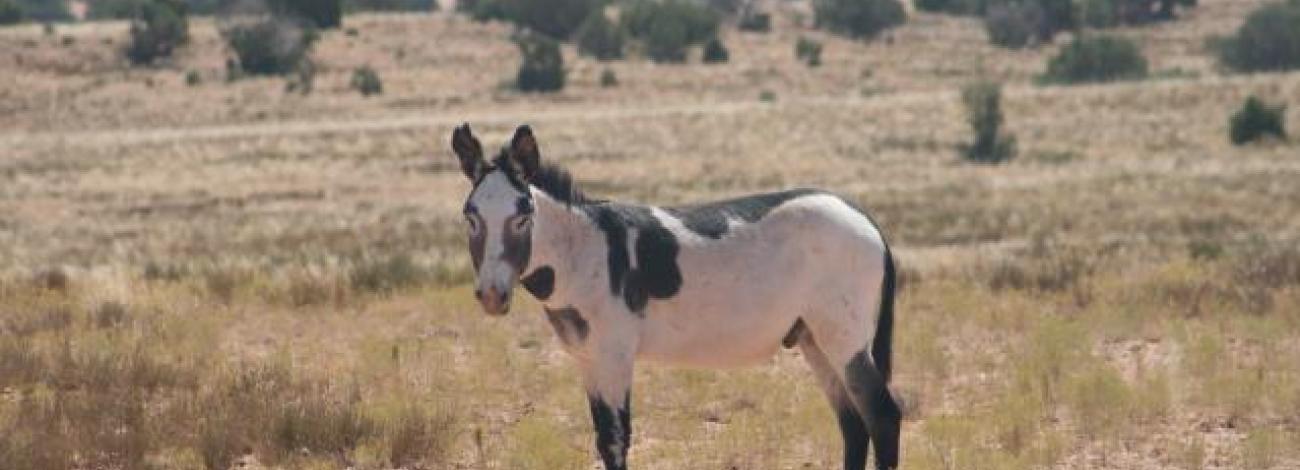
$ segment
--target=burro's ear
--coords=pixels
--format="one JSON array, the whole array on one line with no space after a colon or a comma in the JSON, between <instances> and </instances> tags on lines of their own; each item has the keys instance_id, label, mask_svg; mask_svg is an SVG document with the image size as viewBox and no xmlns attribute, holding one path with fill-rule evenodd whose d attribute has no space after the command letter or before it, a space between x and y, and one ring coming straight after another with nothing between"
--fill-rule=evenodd
<instances>
[{"instance_id":1,"label":"burro's ear","mask_svg":"<svg viewBox=\"0 0 1300 470\"><path fill-rule=\"evenodd\" d=\"M529 181L535 176L540 168L540 151L531 129L528 125L521 125L517 129L511 141L509 154L513 162L521 171L524 178Z\"/></svg>"},{"instance_id":2,"label":"burro's ear","mask_svg":"<svg viewBox=\"0 0 1300 470\"><path fill-rule=\"evenodd\" d=\"M469 125L465 123L455 129L452 136L451 145L454 152L457 156L465 176L472 181L476 181L486 167L486 163L483 159L483 153L481 144L473 135Z\"/></svg>"}]
</instances>

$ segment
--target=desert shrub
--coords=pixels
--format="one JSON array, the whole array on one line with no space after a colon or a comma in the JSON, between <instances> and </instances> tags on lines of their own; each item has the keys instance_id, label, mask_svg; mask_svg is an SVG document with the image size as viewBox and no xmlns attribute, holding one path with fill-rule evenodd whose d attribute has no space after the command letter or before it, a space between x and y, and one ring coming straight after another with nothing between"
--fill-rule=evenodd
<instances>
[{"instance_id":1,"label":"desert shrub","mask_svg":"<svg viewBox=\"0 0 1300 470\"><path fill-rule=\"evenodd\" d=\"M595 12L601 11L604 3L599 0L474 0L458 3L458 9L479 21L500 20L508 21L538 33L562 40L570 38L577 30L581 24Z\"/></svg>"},{"instance_id":2,"label":"desert shrub","mask_svg":"<svg viewBox=\"0 0 1300 470\"><path fill-rule=\"evenodd\" d=\"M200 85L202 82L202 76L198 71L194 70L190 70L185 73L185 81L186 85L192 87Z\"/></svg>"},{"instance_id":3,"label":"desert shrub","mask_svg":"<svg viewBox=\"0 0 1300 470\"><path fill-rule=\"evenodd\" d=\"M348 11L418 11L429 12L438 10L440 4L435 0L345 0L344 5L344 9Z\"/></svg>"},{"instance_id":4,"label":"desert shrub","mask_svg":"<svg viewBox=\"0 0 1300 470\"><path fill-rule=\"evenodd\" d=\"M1242 72L1260 72L1290 70L1300 68L1300 0L1289 0L1267 5L1250 14L1235 34L1221 41L1217 48L1220 62L1230 68Z\"/></svg>"},{"instance_id":5,"label":"desert shrub","mask_svg":"<svg viewBox=\"0 0 1300 470\"><path fill-rule=\"evenodd\" d=\"M1196 5L1196 0L1081 0L1078 6L1084 24L1097 28L1104 28L1122 25L1140 25L1174 18L1176 7L1191 7Z\"/></svg>"},{"instance_id":6,"label":"desert shrub","mask_svg":"<svg viewBox=\"0 0 1300 470\"><path fill-rule=\"evenodd\" d=\"M1246 99L1241 108L1230 117L1230 139L1233 144L1240 145L1251 142L1269 135L1279 138L1285 138L1285 105L1268 105L1253 95Z\"/></svg>"},{"instance_id":7,"label":"desert shrub","mask_svg":"<svg viewBox=\"0 0 1300 470\"><path fill-rule=\"evenodd\" d=\"M699 44L716 35L720 20L716 12L698 4L685 0L639 0L626 6L620 16L621 27L632 37L649 41L653 40L655 35L672 30L671 36L681 36L680 41L684 44Z\"/></svg>"},{"instance_id":8,"label":"desert shrub","mask_svg":"<svg viewBox=\"0 0 1300 470\"><path fill-rule=\"evenodd\" d=\"M952 12L954 0L915 0L914 5L918 10L930 12Z\"/></svg>"},{"instance_id":9,"label":"desert shrub","mask_svg":"<svg viewBox=\"0 0 1300 470\"><path fill-rule=\"evenodd\" d=\"M1135 42L1125 38L1100 35L1077 37L1060 50L1058 54L1050 59L1043 79L1048 82L1066 84L1141 79L1148 75L1148 63Z\"/></svg>"},{"instance_id":10,"label":"desert shrub","mask_svg":"<svg viewBox=\"0 0 1300 470\"><path fill-rule=\"evenodd\" d=\"M702 61L705 63L723 63L729 61L729 52L721 40L715 37L706 42L703 48L702 55Z\"/></svg>"},{"instance_id":11,"label":"desert shrub","mask_svg":"<svg viewBox=\"0 0 1300 470\"><path fill-rule=\"evenodd\" d=\"M818 67L821 63L821 54L823 47L821 42L809 39L801 36L797 40L795 46L795 55L797 59L804 62L810 67Z\"/></svg>"},{"instance_id":12,"label":"desert shrub","mask_svg":"<svg viewBox=\"0 0 1300 470\"><path fill-rule=\"evenodd\" d=\"M132 20L130 28L130 41L125 52L131 62L138 65L152 64L160 58L170 57L174 50L188 41L188 24L186 6L181 0L147 0L140 5L137 16Z\"/></svg>"},{"instance_id":13,"label":"desert shrub","mask_svg":"<svg viewBox=\"0 0 1300 470\"><path fill-rule=\"evenodd\" d=\"M984 20L985 29L991 43L997 46L1014 49L1018 49L1047 38L1038 38L1044 18L1043 10L1036 3L1009 3L994 5L989 8Z\"/></svg>"},{"instance_id":14,"label":"desert shrub","mask_svg":"<svg viewBox=\"0 0 1300 470\"><path fill-rule=\"evenodd\" d=\"M965 86L962 90L962 98L968 121L974 134L974 141L963 148L963 155L969 161L983 163L1000 163L1013 158L1015 151L1015 138L1001 132L1004 118L1001 108L1001 85L993 82L980 81Z\"/></svg>"},{"instance_id":15,"label":"desert shrub","mask_svg":"<svg viewBox=\"0 0 1300 470\"><path fill-rule=\"evenodd\" d=\"M840 34L855 38L871 39L885 30L902 24L907 19L902 4L897 0L813 0L815 26Z\"/></svg>"},{"instance_id":16,"label":"desert shrub","mask_svg":"<svg viewBox=\"0 0 1300 470\"><path fill-rule=\"evenodd\" d=\"M613 70L609 69L604 69L601 74L599 82L601 87L607 88L614 87L618 85L617 77Z\"/></svg>"},{"instance_id":17,"label":"desert shrub","mask_svg":"<svg viewBox=\"0 0 1300 470\"><path fill-rule=\"evenodd\" d=\"M431 414L416 406L407 406L388 422L385 431L389 448L390 464L397 468L423 468L423 465L434 465L445 462L451 455L451 448L456 436L456 420L453 414L444 412Z\"/></svg>"},{"instance_id":18,"label":"desert shrub","mask_svg":"<svg viewBox=\"0 0 1300 470\"><path fill-rule=\"evenodd\" d=\"M283 16L293 16L306 20L317 28L336 28L341 25L342 13L342 0L269 0L268 3L273 13Z\"/></svg>"},{"instance_id":19,"label":"desert shrub","mask_svg":"<svg viewBox=\"0 0 1300 470\"><path fill-rule=\"evenodd\" d=\"M19 23L23 19L23 15L22 11L16 3L12 0L0 0L0 25L6 25Z\"/></svg>"},{"instance_id":20,"label":"desert shrub","mask_svg":"<svg viewBox=\"0 0 1300 470\"><path fill-rule=\"evenodd\" d=\"M575 40L579 54L593 57L599 60L611 60L623 58L624 38L624 33L606 17L603 11L597 9L590 14L575 33Z\"/></svg>"},{"instance_id":21,"label":"desert shrub","mask_svg":"<svg viewBox=\"0 0 1300 470\"><path fill-rule=\"evenodd\" d=\"M688 43L686 28L682 23L667 21L663 21L652 24L649 36L645 41L645 53L653 61L663 63L680 63L685 62Z\"/></svg>"},{"instance_id":22,"label":"desert shrub","mask_svg":"<svg viewBox=\"0 0 1300 470\"><path fill-rule=\"evenodd\" d=\"M350 270L349 277L353 289L360 292L389 293L399 289L410 287L425 281L428 277L427 271L416 265L410 257L402 254L385 257L363 259L356 262Z\"/></svg>"},{"instance_id":23,"label":"desert shrub","mask_svg":"<svg viewBox=\"0 0 1300 470\"><path fill-rule=\"evenodd\" d=\"M529 92L552 92L561 90L565 84L565 72L559 44L556 40L537 34L526 34L516 39L522 58L522 61L516 77L516 86L520 91Z\"/></svg>"},{"instance_id":24,"label":"desert shrub","mask_svg":"<svg viewBox=\"0 0 1300 470\"><path fill-rule=\"evenodd\" d=\"M368 96L382 93L382 82L379 75L374 69L369 66L362 66L354 69L350 82L350 87L360 93L364 96Z\"/></svg>"},{"instance_id":25,"label":"desert shrub","mask_svg":"<svg viewBox=\"0 0 1300 470\"><path fill-rule=\"evenodd\" d=\"M21 11L23 18L35 22L49 23L54 22L63 22L70 21L74 19L68 8L67 2L59 0L14 0Z\"/></svg>"},{"instance_id":26,"label":"desert shrub","mask_svg":"<svg viewBox=\"0 0 1300 470\"><path fill-rule=\"evenodd\" d=\"M129 320L129 314L125 305L119 302L113 301L107 301L100 304L92 313L92 318L96 327L103 329L121 326Z\"/></svg>"},{"instance_id":27,"label":"desert shrub","mask_svg":"<svg viewBox=\"0 0 1300 470\"><path fill-rule=\"evenodd\" d=\"M288 18L277 16L251 22L237 24L223 28L221 32L236 57L236 64L240 72L257 75L277 75L286 74L299 69L308 59L309 50L318 36L310 24Z\"/></svg>"},{"instance_id":28,"label":"desert shrub","mask_svg":"<svg viewBox=\"0 0 1300 470\"><path fill-rule=\"evenodd\" d=\"M752 8L748 8L741 12L737 24L737 28L741 31L765 33L771 31L771 14L764 12L760 12Z\"/></svg>"}]
</instances>

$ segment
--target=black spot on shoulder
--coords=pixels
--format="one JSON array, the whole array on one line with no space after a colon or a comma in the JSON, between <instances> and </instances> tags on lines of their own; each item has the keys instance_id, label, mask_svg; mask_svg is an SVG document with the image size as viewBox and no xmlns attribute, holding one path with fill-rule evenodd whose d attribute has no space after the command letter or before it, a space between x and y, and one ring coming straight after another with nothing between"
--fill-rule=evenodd
<instances>
[{"instance_id":1,"label":"black spot on shoulder","mask_svg":"<svg viewBox=\"0 0 1300 470\"><path fill-rule=\"evenodd\" d=\"M635 313L641 313L651 298L670 298L678 292L682 283L682 276L677 263L678 243L672 233L658 221L647 207L607 203L584 206L584 210L605 236L608 250L608 271L611 294L622 295L628 308ZM633 253L628 250L628 238L634 236Z\"/></svg>"},{"instance_id":2,"label":"black spot on shoulder","mask_svg":"<svg viewBox=\"0 0 1300 470\"><path fill-rule=\"evenodd\" d=\"M589 332L589 326L578 310L571 308L544 309L548 319L560 340L567 346L577 346L585 340Z\"/></svg>"},{"instance_id":3,"label":"black spot on shoulder","mask_svg":"<svg viewBox=\"0 0 1300 470\"><path fill-rule=\"evenodd\" d=\"M748 223L758 222L771 210L792 199L822 192L814 189L794 189L785 191L753 195L697 205L666 208L664 209L680 219L687 228L699 235L718 240L728 231L728 219L738 219Z\"/></svg>"},{"instance_id":4,"label":"black spot on shoulder","mask_svg":"<svg viewBox=\"0 0 1300 470\"><path fill-rule=\"evenodd\" d=\"M544 265L534 271L526 276L520 281L524 288L539 300L545 301L550 297L554 290L555 276L555 270L549 266Z\"/></svg>"}]
</instances>

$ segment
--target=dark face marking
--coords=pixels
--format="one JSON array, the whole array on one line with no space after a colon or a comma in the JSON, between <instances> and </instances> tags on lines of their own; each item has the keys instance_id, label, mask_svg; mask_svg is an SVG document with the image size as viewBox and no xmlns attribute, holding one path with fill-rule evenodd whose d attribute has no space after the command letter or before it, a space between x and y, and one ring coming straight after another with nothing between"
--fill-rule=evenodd
<instances>
[{"instance_id":1,"label":"dark face marking","mask_svg":"<svg viewBox=\"0 0 1300 470\"><path fill-rule=\"evenodd\" d=\"M779 192L760 194L698 205L669 208L664 209L679 218L688 229L702 236L714 239L721 239L728 232L728 219L738 219L747 223L754 223L760 220L771 210L792 199L814 194L821 194L821 191L809 189L795 189Z\"/></svg>"},{"instance_id":2,"label":"dark face marking","mask_svg":"<svg viewBox=\"0 0 1300 470\"><path fill-rule=\"evenodd\" d=\"M530 274L522 278L520 282L526 290L539 300L544 301L548 299L554 291L555 277L555 270L549 266L541 266Z\"/></svg>"},{"instance_id":3,"label":"dark face marking","mask_svg":"<svg viewBox=\"0 0 1300 470\"><path fill-rule=\"evenodd\" d=\"M662 299L669 298L676 294L682 285L682 276L676 260L679 246L673 234L658 221L646 207L607 203L590 205L583 208L604 234L608 250L607 260L610 288L612 295L622 295L627 306L633 313L641 314L651 298ZM636 237L634 245L636 266L632 266L632 253L628 252L628 238L633 232Z\"/></svg>"},{"instance_id":4,"label":"dark face marking","mask_svg":"<svg viewBox=\"0 0 1300 470\"><path fill-rule=\"evenodd\" d=\"M581 344L586 338L589 332L589 326L587 322L576 309L569 307L558 309L544 309L548 319L562 343L570 347L575 347Z\"/></svg>"},{"instance_id":5,"label":"dark face marking","mask_svg":"<svg viewBox=\"0 0 1300 470\"><path fill-rule=\"evenodd\" d=\"M589 403L594 425L596 429L596 447L604 463L606 470L626 470L626 456L631 434L630 419L630 399L625 398L623 408L616 409L597 396L589 395Z\"/></svg>"},{"instance_id":6,"label":"dark face marking","mask_svg":"<svg viewBox=\"0 0 1300 470\"><path fill-rule=\"evenodd\" d=\"M472 261L476 274L483 261L486 239L486 228L485 223L475 207L471 204L467 204L464 213L466 221L469 226L468 233L468 242Z\"/></svg>"}]
</instances>

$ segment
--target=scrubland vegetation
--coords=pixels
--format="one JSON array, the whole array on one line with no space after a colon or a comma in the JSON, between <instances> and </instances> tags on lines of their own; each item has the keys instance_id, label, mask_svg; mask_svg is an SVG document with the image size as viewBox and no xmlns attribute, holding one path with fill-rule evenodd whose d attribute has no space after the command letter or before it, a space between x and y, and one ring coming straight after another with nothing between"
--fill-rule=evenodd
<instances>
[{"instance_id":1,"label":"scrubland vegetation","mask_svg":"<svg viewBox=\"0 0 1300 470\"><path fill-rule=\"evenodd\" d=\"M486 318L473 303L459 211L467 185L445 145L452 126L468 120L492 147L522 121L534 125L546 158L567 166L591 194L672 205L797 185L836 190L871 210L895 245L903 282L896 317L895 385L907 399L903 465L916 469L1280 469L1300 467L1300 146L1286 135L1300 108L1300 80L1283 51L1250 47L1298 32L1278 12L1295 4L1240 0L1168 1L1169 18L1133 21L1094 1L1079 30L1032 31L1020 50L992 45L984 7L928 1L874 34L840 33L818 21L815 1L645 7L645 21L619 17L621 5L581 16L569 38L541 38L515 32L510 1L479 0L429 13L419 2L343 2L343 11L416 8L420 13L348 14L334 30L295 25L313 38L281 72L311 87L286 93L285 78L253 72L233 29L188 2L186 40L149 66L132 65L124 50L148 20L0 27L0 276L0 467L8 469L402 468L587 469L595 462L586 399L538 307L524 302L505 318ZM635 378L633 466L651 469L837 468L840 444L834 418L797 351L783 351L767 365L730 372L644 366ZM654 60L656 35L685 47L683 62ZM700 14L691 28L656 26L655 15ZM37 0L17 0L24 19L57 14ZM525 72L563 86L522 94ZM716 40L728 59L705 64L703 46ZM1137 2L1158 13L1167 3Z\"/></svg>"}]
</instances>

